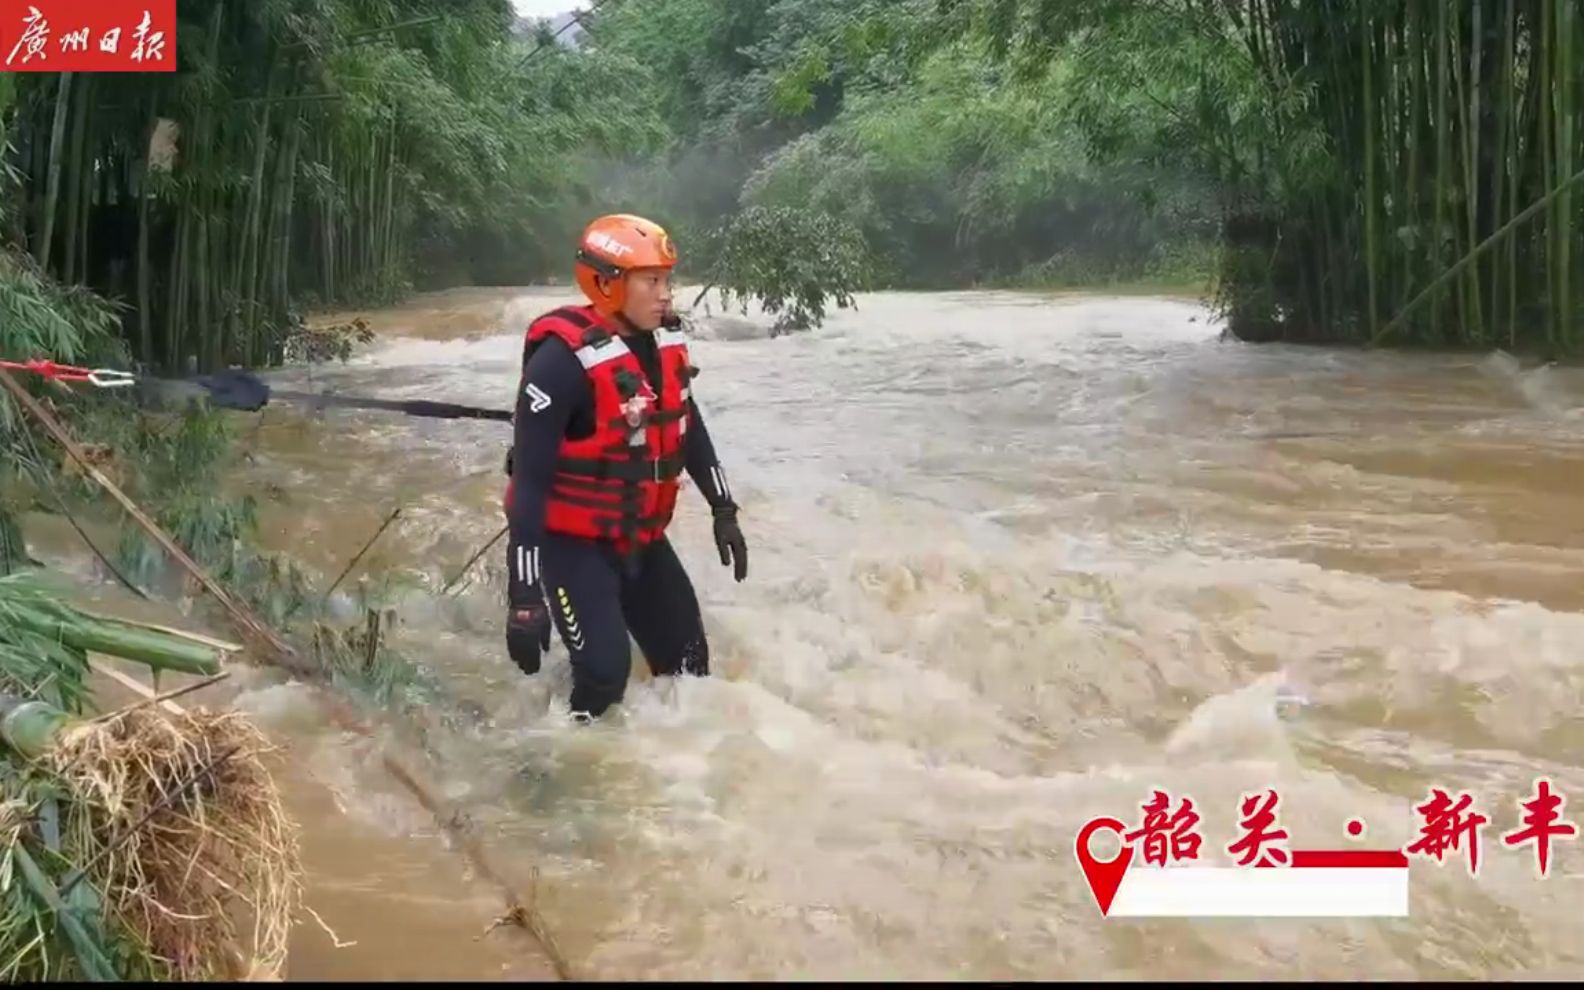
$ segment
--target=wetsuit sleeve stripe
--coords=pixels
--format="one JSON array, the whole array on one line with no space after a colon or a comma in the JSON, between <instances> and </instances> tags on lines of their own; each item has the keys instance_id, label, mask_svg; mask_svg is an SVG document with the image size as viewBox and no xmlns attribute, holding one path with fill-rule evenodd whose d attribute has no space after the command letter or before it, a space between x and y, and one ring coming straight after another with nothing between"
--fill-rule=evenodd
<instances>
[{"instance_id":1,"label":"wetsuit sleeve stripe","mask_svg":"<svg viewBox=\"0 0 1584 990\"><path fill-rule=\"evenodd\" d=\"M689 419L685 442L686 469L690 477L700 489L711 508L720 508L734 504L724 470L718 460L715 449L696 402L691 397L687 400Z\"/></svg>"},{"instance_id":2,"label":"wetsuit sleeve stripe","mask_svg":"<svg viewBox=\"0 0 1584 990\"><path fill-rule=\"evenodd\" d=\"M593 399L583 368L569 347L560 339L551 337L533 351L524 368L522 393L517 396L514 419L513 466L513 493L509 517L513 584L533 585L540 579L538 549L542 541L548 495L562 439L576 411L587 408Z\"/></svg>"}]
</instances>

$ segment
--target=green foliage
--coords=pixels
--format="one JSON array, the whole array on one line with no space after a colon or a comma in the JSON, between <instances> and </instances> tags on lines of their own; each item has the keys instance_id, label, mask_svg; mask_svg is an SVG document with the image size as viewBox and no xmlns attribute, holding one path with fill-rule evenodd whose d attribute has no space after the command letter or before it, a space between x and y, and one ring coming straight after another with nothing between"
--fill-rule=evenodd
<instances>
[{"instance_id":1,"label":"green foliage","mask_svg":"<svg viewBox=\"0 0 1584 990\"><path fill-rule=\"evenodd\" d=\"M719 288L727 305L736 300L745 312L749 301L756 298L767 313L777 316L776 331L809 329L824 320L827 299L843 309L854 305L853 296L863 285L865 250L861 233L849 223L827 214L780 207L749 207L715 232L705 250L715 260L708 279Z\"/></svg>"},{"instance_id":2,"label":"green foliage","mask_svg":"<svg viewBox=\"0 0 1584 990\"><path fill-rule=\"evenodd\" d=\"M116 345L117 315L115 307L81 286L62 285L49 277L26 255L0 246L0 356L13 360L44 357L67 363L96 359L113 359L120 355Z\"/></svg>"},{"instance_id":3,"label":"green foliage","mask_svg":"<svg viewBox=\"0 0 1584 990\"><path fill-rule=\"evenodd\" d=\"M1174 244L1213 233L1206 217L1211 197L1165 168L1140 161L1104 170L1090 163L1068 108L1071 70L1060 68L1035 84L1016 85L971 45L943 50L922 64L914 83L904 90L855 97L833 125L791 143L769 158L743 189L749 203L806 204L847 218L862 230L875 255L875 279L879 284L918 287L1022 281L1049 283L1070 274L1088 282L1141 276Z\"/></svg>"},{"instance_id":4,"label":"green foliage","mask_svg":"<svg viewBox=\"0 0 1584 990\"><path fill-rule=\"evenodd\" d=\"M1199 281L1211 271L1199 246L1215 237L1215 198L1210 179L1167 159L1098 162L1091 154L1075 110L1079 71L1073 55L1063 54L1050 71L1032 72L999 63L971 28L969 9L940 14L934 2L837 2L833 0L761 0L733 21L715 0L657 0L624 4L595 22L594 49L632 54L662 45L664 70L652 79L666 108L686 107L686 117L670 117L678 140L666 156L605 171L615 206L668 218L678 233L685 263L745 206L824 213L858 229L866 246L866 283L872 286L928 287L1135 280L1195 261Z\"/></svg>"}]
</instances>

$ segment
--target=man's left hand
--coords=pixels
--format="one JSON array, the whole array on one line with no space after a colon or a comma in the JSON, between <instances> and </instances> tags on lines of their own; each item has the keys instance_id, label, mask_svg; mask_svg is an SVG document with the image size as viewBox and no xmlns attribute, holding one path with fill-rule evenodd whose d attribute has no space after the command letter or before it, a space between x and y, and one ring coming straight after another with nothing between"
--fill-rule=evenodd
<instances>
[{"instance_id":1,"label":"man's left hand","mask_svg":"<svg viewBox=\"0 0 1584 990\"><path fill-rule=\"evenodd\" d=\"M714 508L714 536L722 566L734 566L734 577L737 582L743 582L747 573L747 552L745 540L737 521L737 508L734 504Z\"/></svg>"}]
</instances>

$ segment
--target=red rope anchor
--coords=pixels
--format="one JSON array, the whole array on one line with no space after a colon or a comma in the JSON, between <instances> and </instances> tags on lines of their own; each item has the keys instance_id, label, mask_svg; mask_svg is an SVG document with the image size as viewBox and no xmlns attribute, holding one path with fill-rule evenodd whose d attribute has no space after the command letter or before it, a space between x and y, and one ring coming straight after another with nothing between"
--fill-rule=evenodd
<instances>
[{"instance_id":1,"label":"red rope anchor","mask_svg":"<svg viewBox=\"0 0 1584 990\"><path fill-rule=\"evenodd\" d=\"M35 359L24 362L0 360L0 368L34 373L49 380L67 382L87 382L99 388L111 388L131 386L137 382L135 376L128 372L110 369L90 369L76 366L64 365L46 359Z\"/></svg>"}]
</instances>

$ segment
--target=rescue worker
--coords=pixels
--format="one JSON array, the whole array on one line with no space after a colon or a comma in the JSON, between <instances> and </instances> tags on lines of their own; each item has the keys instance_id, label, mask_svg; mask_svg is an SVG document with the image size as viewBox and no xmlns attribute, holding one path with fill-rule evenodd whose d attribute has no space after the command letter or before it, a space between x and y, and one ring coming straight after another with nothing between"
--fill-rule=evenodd
<instances>
[{"instance_id":1,"label":"rescue worker","mask_svg":"<svg viewBox=\"0 0 1584 990\"><path fill-rule=\"evenodd\" d=\"M584 231L574 266L575 278L590 304L556 309L532 321L526 333L504 507L509 520L507 646L512 659L527 676L538 672L553 622L570 655L573 678L570 707L576 720L587 723L622 700L630 670L629 631L655 676L709 674L709 651L695 590L665 532L675 510L681 474L685 469L712 508L715 540L722 566L733 566L738 583L746 577L747 557L736 505L691 390L695 369L671 305L675 248L664 228L629 214L597 218Z\"/></svg>"}]
</instances>

